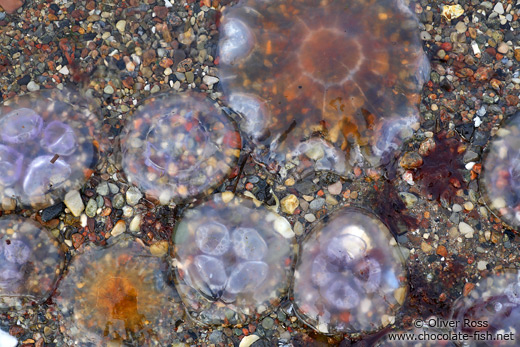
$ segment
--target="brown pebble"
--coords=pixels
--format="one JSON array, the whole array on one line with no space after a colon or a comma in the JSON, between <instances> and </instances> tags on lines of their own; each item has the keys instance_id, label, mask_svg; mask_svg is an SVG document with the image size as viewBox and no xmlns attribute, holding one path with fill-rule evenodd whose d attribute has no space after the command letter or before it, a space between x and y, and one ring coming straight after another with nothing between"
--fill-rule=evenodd
<instances>
[{"instance_id":1,"label":"brown pebble","mask_svg":"<svg viewBox=\"0 0 520 347\"><path fill-rule=\"evenodd\" d=\"M441 245L439 246L438 246L436 251L437 255L441 256L442 257L447 257L448 254L447 251L446 247L442 245Z\"/></svg>"},{"instance_id":2,"label":"brown pebble","mask_svg":"<svg viewBox=\"0 0 520 347\"><path fill-rule=\"evenodd\" d=\"M404 168L405 169L413 169L418 168L423 165L423 160L420 154L416 152L406 152L403 156L400 161L400 166Z\"/></svg>"}]
</instances>

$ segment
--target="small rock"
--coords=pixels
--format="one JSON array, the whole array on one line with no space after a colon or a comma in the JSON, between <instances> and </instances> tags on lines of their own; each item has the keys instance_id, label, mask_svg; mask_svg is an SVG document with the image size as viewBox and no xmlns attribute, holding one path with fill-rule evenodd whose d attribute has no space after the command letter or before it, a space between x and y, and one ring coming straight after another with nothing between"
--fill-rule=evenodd
<instances>
[{"instance_id":1,"label":"small rock","mask_svg":"<svg viewBox=\"0 0 520 347\"><path fill-rule=\"evenodd\" d=\"M299 205L299 203L298 198L293 194L291 194L286 196L280 201L282 212L289 214L293 214L296 209Z\"/></svg>"},{"instance_id":2,"label":"small rock","mask_svg":"<svg viewBox=\"0 0 520 347\"><path fill-rule=\"evenodd\" d=\"M406 192L400 192L399 195L405 204L406 204L407 208L411 208L412 207L417 203L418 199L414 194Z\"/></svg>"},{"instance_id":3,"label":"small rock","mask_svg":"<svg viewBox=\"0 0 520 347\"><path fill-rule=\"evenodd\" d=\"M455 27L455 29L456 29L458 33L465 33L467 29L467 27L463 21L459 21Z\"/></svg>"},{"instance_id":4,"label":"small rock","mask_svg":"<svg viewBox=\"0 0 520 347\"><path fill-rule=\"evenodd\" d=\"M15 337L4 331L0 329L0 345L4 347L14 347L18 345L18 341Z\"/></svg>"},{"instance_id":5,"label":"small rock","mask_svg":"<svg viewBox=\"0 0 520 347\"><path fill-rule=\"evenodd\" d=\"M325 204L325 202L326 202L324 198L318 198L310 202L309 206L311 210L318 210L322 208Z\"/></svg>"},{"instance_id":6,"label":"small rock","mask_svg":"<svg viewBox=\"0 0 520 347\"><path fill-rule=\"evenodd\" d=\"M269 330L273 328L274 324L274 320L271 317L267 317L263 319L261 324L264 329Z\"/></svg>"},{"instance_id":7,"label":"small rock","mask_svg":"<svg viewBox=\"0 0 520 347\"><path fill-rule=\"evenodd\" d=\"M458 204L454 204L452 207L452 211L454 212L458 212L462 211L462 206Z\"/></svg>"},{"instance_id":8,"label":"small rock","mask_svg":"<svg viewBox=\"0 0 520 347\"><path fill-rule=\"evenodd\" d=\"M421 248L424 253L430 253L433 249L433 247L429 244L428 243L423 241L421 244Z\"/></svg>"},{"instance_id":9,"label":"small rock","mask_svg":"<svg viewBox=\"0 0 520 347\"><path fill-rule=\"evenodd\" d=\"M99 195L104 196L108 195L109 191L109 188L107 182L103 182L99 184L96 189L96 193Z\"/></svg>"},{"instance_id":10,"label":"small rock","mask_svg":"<svg viewBox=\"0 0 520 347\"><path fill-rule=\"evenodd\" d=\"M257 335L247 335L249 336L245 336L241 341L239 345L239 347L249 347L254 343L259 340L259 336Z\"/></svg>"},{"instance_id":11,"label":"small rock","mask_svg":"<svg viewBox=\"0 0 520 347\"><path fill-rule=\"evenodd\" d=\"M116 23L116 27L118 31L122 34L125 32L126 24L126 20L120 20Z\"/></svg>"},{"instance_id":12,"label":"small rock","mask_svg":"<svg viewBox=\"0 0 520 347\"><path fill-rule=\"evenodd\" d=\"M118 193L112 199L112 206L117 209L121 209L124 205L125 204L125 200L122 194Z\"/></svg>"},{"instance_id":13,"label":"small rock","mask_svg":"<svg viewBox=\"0 0 520 347\"><path fill-rule=\"evenodd\" d=\"M499 14L503 14L504 12L504 8L502 3L499 2L494 6L493 11Z\"/></svg>"},{"instance_id":14,"label":"small rock","mask_svg":"<svg viewBox=\"0 0 520 347\"><path fill-rule=\"evenodd\" d=\"M341 181L337 181L336 183L332 184L327 187L328 192L333 195L338 195L340 194L342 189L342 185Z\"/></svg>"},{"instance_id":15,"label":"small rock","mask_svg":"<svg viewBox=\"0 0 520 347\"><path fill-rule=\"evenodd\" d=\"M69 70L67 66L63 66L58 72L61 74L66 75L70 74L69 73Z\"/></svg>"},{"instance_id":16,"label":"small rock","mask_svg":"<svg viewBox=\"0 0 520 347\"><path fill-rule=\"evenodd\" d=\"M403 156L400 161L400 165L405 169L414 169L419 167L423 165L423 160L420 154L416 152L406 152Z\"/></svg>"},{"instance_id":17,"label":"small rock","mask_svg":"<svg viewBox=\"0 0 520 347\"><path fill-rule=\"evenodd\" d=\"M158 241L150 246L150 251L153 256L160 257L164 256L167 253L168 249L168 242L166 241Z\"/></svg>"},{"instance_id":18,"label":"small rock","mask_svg":"<svg viewBox=\"0 0 520 347\"><path fill-rule=\"evenodd\" d=\"M109 95L114 93L114 90L112 86L108 84L107 84L104 89L104 93L109 94Z\"/></svg>"},{"instance_id":19,"label":"small rock","mask_svg":"<svg viewBox=\"0 0 520 347\"><path fill-rule=\"evenodd\" d=\"M470 225L464 222L460 222L459 225L459 230L461 234L465 236L465 238L473 238L474 230Z\"/></svg>"},{"instance_id":20,"label":"small rock","mask_svg":"<svg viewBox=\"0 0 520 347\"><path fill-rule=\"evenodd\" d=\"M89 200L85 209L85 213L87 216L92 218L96 216L96 212L98 207L95 199L91 198Z\"/></svg>"},{"instance_id":21,"label":"small rock","mask_svg":"<svg viewBox=\"0 0 520 347\"><path fill-rule=\"evenodd\" d=\"M497 49L498 52L502 54L507 54L509 50L509 47L505 42L501 41Z\"/></svg>"},{"instance_id":22,"label":"small rock","mask_svg":"<svg viewBox=\"0 0 520 347\"><path fill-rule=\"evenodd\" d=\"M313 214L305 214L304 219L305 217L305 220L311 223L315 221L316 219L315 215Z\"/></svg>"},{"instance_id":23,"label":"small rock","mask_svg":"<svg viewBox=\"0 0 520 347\"><path fill-rule=\"evenodd\" d=\"M115 225L111 231L111 236L115 237L125 232L126 230L126 224L123 220L119 220Z\"/></svg>"},{"instance_id":24,"label":"small rock","mask_svg":"<svg viewBox=\"0 0 520 347\"><path fill-rule=\"evenodd\" d=\"M27 85L27 89L31 92L32 92L36 91L40 89L40 86L36 83L34 81L30 81Z\"/></svg>"},{"instance_id":25,"label":"small rock","mask_svg":"<svg viewBox=\"0 0 520 347\"><path fill-rule=\"evenodd\" d=\"M219 82L219 79L216 77L207 75L203 77L203 83L204 83L209 86L211 86Z\"/></svg>"},{"instance_id":26,"label":"small rock","mask_svg":"<svg viewBox=\"0 0 520 347\"><path fill-rule=\"evenodd\" d=\"M478 261L477 266L478 270L482 271L487 269L487 266L488 262L486 261L480 260L482 261Z\"/></svg>"},{"instance_id":27,"label":"small rock","mask_svg":"<svg viewBox=\"0 0 520 347\"><path fill-rule=\"evenodd\" d=\"M138 232L140 229L141 222L142 218L141 215L136 215L132 220L130 223L129 227L130 231L134 232Z\"/></svg>"},{"instance_id":28,"label":"small rock","mask_svg":"<svg viewBox=\"0 0 520 347\"><path fill-rule=\"evenodd\" d=\"M79 191L75 190L71 191L70 191L65 195L64 199L64 203L74 216L79 217L83 211L85 207L80 195Z\"/></svg>"}]
</instances>

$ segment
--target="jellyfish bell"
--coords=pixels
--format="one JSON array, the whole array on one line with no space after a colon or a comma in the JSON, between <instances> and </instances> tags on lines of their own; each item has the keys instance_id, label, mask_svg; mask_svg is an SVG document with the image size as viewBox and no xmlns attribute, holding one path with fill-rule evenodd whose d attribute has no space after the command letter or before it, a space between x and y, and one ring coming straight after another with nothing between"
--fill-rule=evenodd
<instances>
[{"instance_id":1,"label":"jellyfish bell","mask_svg":"<svg viewBox=\"0 0 520 347\"><path fill-rule=\"evenodd\" d=\"M407 286L403 259L394 245L393 238L388 228L374 215L362 209L346 207L333 214L327 222L320 223L314 228L303 242L295 270L295 278L292 295L298 316L307 324L322 333L335 333L373 332L382 328L382 316L394 316L403 304ZM347 322L344 317L350 317Z\"/></svg>"},{"instance_id":2,"label":"jellyfish bell","mask_svg":"<svg viewBox=\"0 0 520 347\"><path fill-rule=\"evenodd\" d=\"M87 180L98 160L98 130L101 123L93 111L93 106L87 100L75 93L68 90L49 89L17 96L6 100L0 106L0 167L5 174L0 180L0 198L14 198L22 207L44 208L63 200L66 193L80 188Z\"/></svg>"},{"instance_id":3,"label":"jellyfish bell","mask_svg":"<svg viewBox=\"0 0 520 347\"><path fill-rule=\"evenodd\" d=\"M121 148L123 153L122 166L130 182L158 200L163 205L190 201L209 192L221 183L238 161L241 145L241 141L235 122L229 118L204 94L192 92L180 94L167 93L147 98L132 116L122 135Z\"/></svg>"},{"instance_id":4,"label":"jellyfish bell","mask_svg":"<svg viewBox=\"0 0 520 347\"><path fill-rule=\"evenodd\" d=\"M269 311L279 298L287 293L294 250L293 246L294 236L289 224L284 218L275 214L253 200L227 192L214 195L187 210L174 230L174 255L175 275L178 291L190 315L197 323L205 325L236 324L247 322L252 317Z\"/></svg>"},{"instance_id":5,"label":"jellyfish bell","mask_svg":"<svg viewBox=\"0 0 520 347\"><path fill-rule=\"evenodd\" d=\"M265 116L263 138L252 132L246 131L256 144L254 155L258 161L268 164L276 163L283 164L292 158L299 145L317 134L330 145L342 153L343 159L348 163L359 160L360 152L369 165L380 166L382 156L397 150L402 138L397 139L393 136L402 135L409 123L401 118L418 119L419 96L423 84L429 76L429 63L423 51L417 28L417 21L413 13L403 5L401 0L390 0L368 3L362 0L342 1L313 1L279 0L266 1L244 0L223 10L221 38L219 44L219 77L224 96L230 107L255 119L259 116ZM243 110L245 104L232 100L237 93L259 100L267 100L261 111ZM382 137L374 129L384 123ZM337 174L345 175L344 169ZM332 172L338 168L331 166Z\"/></svg>"}]
</instances>

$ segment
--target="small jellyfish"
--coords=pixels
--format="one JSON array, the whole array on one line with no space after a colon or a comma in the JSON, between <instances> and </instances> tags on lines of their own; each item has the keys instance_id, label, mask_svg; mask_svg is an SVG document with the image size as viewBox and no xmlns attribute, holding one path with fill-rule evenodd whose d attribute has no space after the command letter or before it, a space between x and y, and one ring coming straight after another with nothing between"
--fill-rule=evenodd
<instances>
[{"instance_id":1,"label":"small jellyfish","mask_svg":"<svg viewBox=\"0 0 520 347\"><path fill-rule=\"evenodd\" d=\"M109 247L99 248L92 246L74 258L57 290L56 303L60 314L59 321L65 334L71 341L73 346L83 346L88 345L105 346L115 342L125 345L155 346L168 344L172 336L175 321L183 317L182 305L175 301L175 291L165 280L166 262L161 258L154 256L137 241L121 239Z\"/></svg>"},{"instance_id":2,"label":"small jellyfish","mask_svg":"<svg viewBox=\"0 0 520 347\"><path fill-rule=\"evenodd\" d=\"M249 317L262 313L271 307L283 295L287 293L294 250L294 235L287 220L249 199L235 196L229 192L218 194L188 210L176 226L174 237L175 274L178 291L191 316L199 323L209 325L227 323L234 324L247 322Z\"/></svg>"},{"instance_id":3,"label":"small jellyfish","mask_svg":"<svg viewBox=\"0 0 520 347\"><path fill-rule=\"evenodd\" d=\"M303 243L296 267L293 295L298 315L310 326L323 333L344 332L375 332L383 327L382 318L394 316L402 305L408 287L405 276L404 261L399 252L392 244L393 237L387 227L375 216L360 209L347 207L332 215L328 222L316 226Z\"/></svg>"},{"instance_id":4,"label":"small jellyfish","mask_svg":"<svg viewBox=\"0 0 520 347\"><path fill-rule=\"evenodd\" d=\"M61 201L67 192L79 188L85 183L97 161L96 136L100 123L92 111L93 105L75 93L65 90L56 89L31 93L6 100L0 107L0 171L4 173L0 179L0 200L13 197L22 207L43 208Z\"/></svg>"},{"instance_id":5,"label":"small jellyfish","mask_svg":"<svg viewBox=\"0 0 520 347\"><path fill-rule=\"evenodd\" d=\"M453 305L450 319L457 322L456 332L467 333L470 337L469 346L517 346L520 338L520 307L519 290L520 276L518 270L506 270L505 272L487 277L480 281L469 294L458 298Z\"/></svg>"},{"instance_id":6,"label":"small jellyfish","mask_svg":"<svg viewBox=\"0 0 520 347\"><path fill-rule=\"evenodd\" d=\"M41 302L47 299L54 289L59 275L63 268L65 259L64 253L59 247L58 243L47 230L32 220L19 217L9 216L0 218L0 309L27 304L33 301Z\"/></svg>"},{"instance_id":7,"label":"small jellyfish","mask_svg":"<svg viewBox=\"0 0 520 347\"><path fill-rule=\"evenodd\" d=\"M480 176L480 185L482 189L484 198L488 207L507 224L516 229L520 227L520 112L510 116L506 121L489 144L486 150L483 161L482 172Z\"/></svg>"},{"instance_id":8,"label":"small jellyfish","mask_svg":"<svg viewBox=\"0 0 520 347\"><path fill-rule=\"evenodd\" d=\"M361 159L376 167L385 163L381 160L398 149L403 140L411 136L410 125L418 121L421 88L429 76L430 67L420 40L417 20L402 0L367 1L363 0L275 0L271 1L241 0L237 5L228 7L223 13L218 51L220 83L229 106L250 122L240 123L242 130L256 143L255 156L263 163L282 162L293 159L299 145L315 138L325 141L339 152L341 159L331 156L337 163L324 163L316 169L329 170L344 176L348 168L341 168L342 162L349 165Z\"/></svg>"},{"instance_id":9,"label":"small jellyfish","mask_svg":"<svg viewBox=\"0 0 520 347\"><path fill-rule=\"evenodd\" d=\"M166 94L146 100L141 108L135 113L127 126L121 141L123 154L123 168L130 182L134 183L150 195L158 199L161 204L167 204L171 201L178 202L190 200L211 190L222 182L237 162L240 151L241 141L235 123L202 94L186 93L184 94Z\"/></svg>"}]
</instances>

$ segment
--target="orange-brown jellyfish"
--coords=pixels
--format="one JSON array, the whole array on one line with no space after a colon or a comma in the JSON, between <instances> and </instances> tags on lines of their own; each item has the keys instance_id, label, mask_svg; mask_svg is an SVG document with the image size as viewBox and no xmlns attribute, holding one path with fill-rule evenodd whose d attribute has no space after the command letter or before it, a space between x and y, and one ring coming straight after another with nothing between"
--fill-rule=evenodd
<instances>
[{"instance_id":1,"label":"orange-brown jellyfish","mask_svg":"<svg viewBox=\"0 0 520 347\"><path fill-rule=\"evenodd\" d=\"M73 260L67 274L58 287L58 295L56 299L61 315L61 323L67 336L70 340L71 345L81 345L88 344L103 346L112 341L151 346L168 344L176 320L182 318L182 304L175 302L175 291L165 280L166 263L160 258L154 256L137 242L121 241L115 245L107 248L90 248Z\"/></svg>"},{"instance_id":2,"label":"orange-brown jellyfish","mask_svg":"<svg viewBox=\"0 0 520 347\"><path fill-rule=\"evenodd\" d=\"M257 144L257 156L266 162L292 160L301 154L298 148L300 142L319 137L332 144L350 164L366 160L373 165L379 165L382 158L396 149L401 139L411 134L411 125L417 121L419 94L423 84L429 75L429 66L418 36L417 23L413 14L400 0L280 0L266 1L244 0L223 12L219 50L220 77L225 97L230 107L241 115L241 127ZM313 161L319 161L327 145L315 140L309 148ZM344 174L349 165L337 167L331 162L326 168Z\"/></svg>"}]
</instances>

